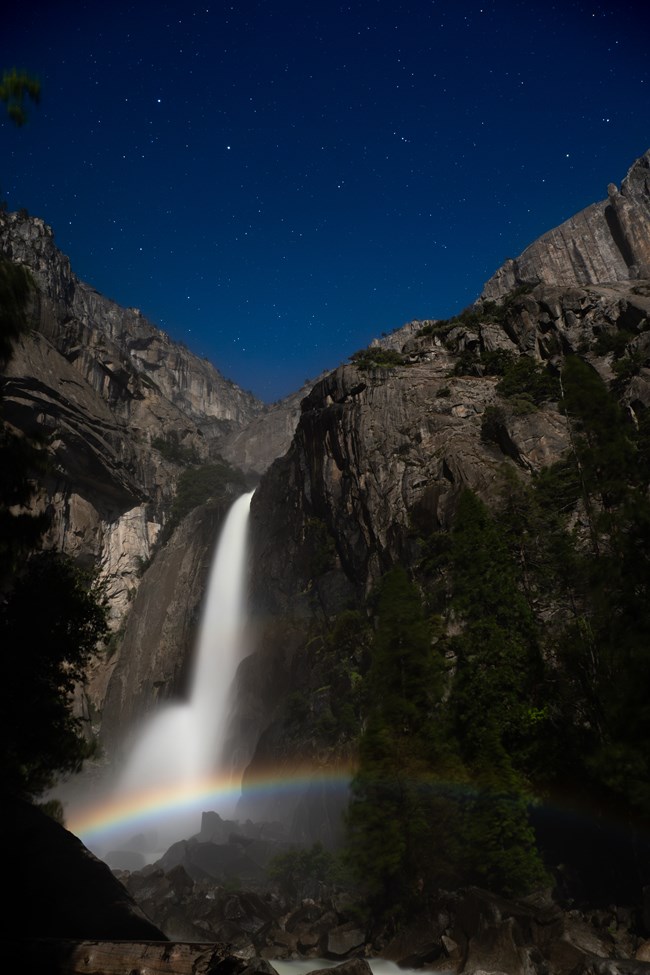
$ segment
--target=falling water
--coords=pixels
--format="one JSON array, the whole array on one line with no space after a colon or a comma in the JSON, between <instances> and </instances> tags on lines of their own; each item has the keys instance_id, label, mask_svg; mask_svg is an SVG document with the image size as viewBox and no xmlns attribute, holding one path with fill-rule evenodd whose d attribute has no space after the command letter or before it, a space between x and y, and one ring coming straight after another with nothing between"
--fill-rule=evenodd
<instances>
[{"instance_id":1,"label":"falling water","mask_svg":"<svg viewBox=\"0 0 650 975\"><path fill-rule=\"evenodd\" d=\"M137 830L160 850L165 849L173 842L196 834L200 827L200 811L190 799L209 777L217 778L223 762L222 751L228 713L229 693L237 666L243 655L245 569L246 565L246 541L251 492L240 497L231 508L222 529L209 578L193 666L190 696L186 702L164 707L142 727L116 786L111 791L111 802L128 805L132 796L135 806L139 795L184 795L189 798L182 811L171 812L165 801L151 814L150 821L138 819ZM224 807L220 812L228 814L230 810ZM135 832L134 825L130 824L131 835Z\"/></svg>"}]
</instances>

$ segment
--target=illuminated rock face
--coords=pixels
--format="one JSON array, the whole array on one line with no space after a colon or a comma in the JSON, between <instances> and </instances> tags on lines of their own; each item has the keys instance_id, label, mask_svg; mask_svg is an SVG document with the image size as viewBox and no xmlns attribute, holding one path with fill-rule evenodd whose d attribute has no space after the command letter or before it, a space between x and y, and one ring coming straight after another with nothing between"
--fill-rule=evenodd
<instances>
[{"instance_id":1,"label":"illuminated rock face","mask_svg":"<svg viewBox=\"0 0 650 975\"><path fill-rule=\"evenodd\" d=\"M178 477L189 461L207 464L219 456L226 435L234 434L266 410L264 404L229 381L213 367L146 321L137 309L120 307L76 278L67 259L55 246L52 230L39 218L0 213L0 255L28 268L35 284L28 311L30 330L16 346L2 381L3 419L17 429L47 436L50 465L33 506L48 509L52 522L43 543L69 554L80 564L97 569L107 590L112 628L118 633L126 618L173 500ZM119 658L119 650L93 664L86 696L79 703L79 711L89 719L100 712L113 667ZM182 640L178 650L182 661Z\"/></svg>"},{"instance_id":2,"label":"illuminated rock face","mask_svg":"<svg viewBox=\"0 0 650 975\"><path fill-rule=\"evenodd\" d=\"M489 506L497 506L508 477L525 480L562 457L570 445L566 419L555 400L527 408L498 394L499 376L454 370L465 353L507 351L515 358L525 355L553 370L567 354L580 352L607 381L614 377L612 353L601 354L608 337L627 336L630 353L650 357L650 281L638 280L582 288L540 285L511 299L501 310L477 305L475 315L451 324L444 337L430 330L408 337L402 348L403 362L390 368L342 366L322 380L302 402L302 413L291 448L263 475L251 505L252 599L258 631L257 651L240 669L237 692L239 723L251 756L250 781L269 767L290 778L305 761L323 761L316 739L287 740L287 717L297 694L306 696L326 714L337 694L330 675L320 662L318 638L350 606L365 611L365 600L385 571L395 563L416 567L423 539L452 525L459 493L469 487ZM643 367L621 389L621 402L632 417L650 404L650 369ZM345 759L345 748L331 750L326 760L333 766ZM313 815L295 805L288 815L311 819ZM263 815L280 817L281 810L268 807ZM327 821L319 827L323 836L329 828Z\"/></svg>"},{"instance_id":3,"label":"illuminated rock face","mask_svg":"<svg viewBox=\"0 0 650 975\"><path fill-rule=\"evenodd\" d=\"M583 286L609 282L636 280L650 278L650 149L631 168L618 190L615 184L608 185L608 199L591 205L562 224L546 233L524 250L519 257L507 261L485 285L482 297L493 299L498 298L520 285L540 282L552 285Z\"/></svg>"}]
</instances>

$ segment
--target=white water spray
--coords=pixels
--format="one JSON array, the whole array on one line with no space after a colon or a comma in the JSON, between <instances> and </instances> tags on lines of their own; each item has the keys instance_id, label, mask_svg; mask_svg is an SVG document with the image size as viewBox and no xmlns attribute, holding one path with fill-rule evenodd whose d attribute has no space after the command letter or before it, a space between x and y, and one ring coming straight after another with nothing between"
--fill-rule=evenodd
<instances>
[{"instance_id":1,"label":"white water spray","mask_svg":"<svg viewBox=\"0 0 650 975\"><path fill-rule=\"evenodd\" d=\"M222 529L209 578L193 667L190 696L186 703L166 706L147 722L141 730L125 767L112 794L112 801L128 803L130 797L154 792L167 793L172 789L191 796L208 777L219 775L223 768L223 745L228 715L229 694L238 664L244 655L243 636L245 619L246 541L251 492L240 497L232 506ZM200 813L189 800L183 812L157 811L149 823L140 821L139 828L146 834L148 828L156 832L156 846L162 850L175 841L196 834L200 826ZM228 815L230 809L217 810Z\"/></svg>"}]
</instances>

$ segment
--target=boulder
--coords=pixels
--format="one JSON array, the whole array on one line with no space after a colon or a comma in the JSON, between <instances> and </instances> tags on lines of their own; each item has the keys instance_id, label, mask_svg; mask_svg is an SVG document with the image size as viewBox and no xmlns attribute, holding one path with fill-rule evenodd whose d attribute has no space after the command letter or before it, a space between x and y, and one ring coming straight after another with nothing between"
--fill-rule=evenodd
<instances>
[{"instance_id":1,"label":"boulder","mask_svg":"<svg viewBox=\"0 0 650 975\"><path fill-rule=\"evenodd\" d=\"M324 942L325 948L325 955L329 958L341 958L349 955L353 952L358 951L363 948L366 938L364 931L358 928L358 926L352 923L347 923L336 927L328 931Z\"/></svg>"}]
</instances>

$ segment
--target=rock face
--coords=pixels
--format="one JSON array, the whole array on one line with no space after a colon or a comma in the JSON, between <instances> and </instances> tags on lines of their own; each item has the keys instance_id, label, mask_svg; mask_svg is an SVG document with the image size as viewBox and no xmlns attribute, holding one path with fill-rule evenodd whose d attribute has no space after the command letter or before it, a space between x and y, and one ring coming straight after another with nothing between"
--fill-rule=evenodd
<instances>
[{"instance_id":1,"label":"rock face","mask_svg":"<svg viewBox=\"0 0 650 975\"><path fill-rule=\"evenodd\" d=\"M29 269L35 283L28 315L31 329L17 345L2 380L3 420L19 430L48 437L49 471L33 504L49 511L52 522L44 543L72 556L79 564L98 569L108 598L115 646L131 609L145 567L151 560L161 528L168 516L180 472L190 463L208 463L224 454L227 438L237 436L248 424L267 415L266 406L222 376L210 363L200 358L147 322L137 309L122 308L77 279L68 260L55 246L52 230L40 219L0 213L0 255ZM180 568L173 585L187 586L180 603L168 599L165 618L147 630L161 638L152 660L152 638L129 642L126 653L133 658L119 667L109 699L125 709L120 718L110 706L106 716L107 741L112 727L179 689L205 577L206 554L203 546L198 552L188 531L180 539L189 546L185 559L197 559L196 570ZM253 433L249 446L240 438L229 452L237 464L259 474L289 444L298 406L296 401L275 405L261 434ZM93 664L86 696L78 705L89 721L100 714L118 655L119 651ZM152 666L153 699L131 672L136 657L143 672ZM116 690L121 681L131 683L137 704ZM214 519L203 541L213 545L219 524ZM156 574L168 573L169 553ZM142 616L151 624L150 608Z\"/></svg>"},{"instance_id":2,"label":"rock face","mask_svg":"<svg viewBox=\"0 0 650 975\"><path fill-rule=\"evenodd\" d=\"M608 186L608 199L590 206L535 241L517 258L508 260L485 285L482 298L498 298L520 285L542 282L553 285L580 286L619 281L626 281L650 277L650 149L630 169L619 190L614 183Z\"/></svg>"},{"instance_id":3,"label":"rock face","mask_svg":"<svg viewBox=\"0 0 650 975\"><path fill-rule=\"evenodd\" d=\"M292 702L297 694L308 699L313 725L333 710L337 688L322 664L322 635L347 608L360 608L384 571L395 563L414 564L422 539L451 525L459 493L468 486L489 505L496 503L508 475L524 479L559 459L569 447L569 430L556 402L547 402L536 409L497 394L498 378L480 369L458 369L458 363L476 353L508 353L555 367L567 353L580 353L609 381L613 378L612 340L626 335L626 353L640 364L621 390L622 402L632 418L649 404L650 240L650 150L632 166L619 191L610 186L609 201L594 205L534 243L519 259L497 272L469 314L449 323L415 322L372 344L402 354L391 367L344 365L319 381L304 399L293 444L264 474L251 504L253 564L252 597L259 632L258 651L240 667L237 691L240 737L251 756L245 782L270 768L279 775L296 773L303 761L332 768L345 763L345 744L327 748L317 736L297 742L290 734ZM323 805L315 800L311 814L303 809L303 823L313 816L327 836L336 831L331 817L323 825ZM305 796L286 807L264 807L264 816L296 817Z\"/></svg>"},{"instance_id":4,"label":"rock face","mask_svg":"<svg viewBox=\"0 0 650 975\"><path fill-rule=\"evenodd\" d=\"M494 320L494 307L477 305L474 317L449 324L444 335L424 326L403 345L403 363L390 368L341 367L319 382L302 403L302 412L291 449L265 473L251 503L252 599L260 633L257 652L240 669L237 692L240 723L251 758L245 781L272 767L279 776L297 771L302 761L333 766L344 759L345 749L323 749L316 741L290 744L288 708L293 695L300 693L310 699L315 725L320 713L334 707L336 688L318 663L316 635L333 626L339 614L351 607L359 608L384 571L397 562L414 565L422 539L451 525L459 493L468 486L489 505L496 503L509 475L524 479L560 458L570 445L566 419L552 400L536 408L498 395L498 377L454 369L462 356L499 350L553 364L569 353L581 351L606 379L612 377L612 355L598 352L607 336L629 331L629 351L649 352L650 282L639 280L583 288L540 285L507 301ZM624 390L623 401L632 416L648 403L650 371L644 364ZM298 800L288 809L264 807L264 817L293 817Z\"/></svg>"},{"instance_id":5,"label":"rock face","mask_svg":"<svg viewBox=\"0 0 650 975\"><path fill-rule=\"evenodd\" d=\"M49 505L54 520L46 542L93 566L99 565L107 584L113 619L119 622L138 583L140 563L147 561L171 502L182 461L207 462L218 456L224 435L240 429L266 409L262 403L224 378L217 370L146 321L137 309L124 309L75 278L67 258L55 247L52 231L42 220L4 213L0 217L0 254L30 270L36 285L29 316L32 331L19 344L8 367L3 388L3 414L6 421L30 433L40 431L50 438L51 469L40 503Z\"/></svg>"},{"instance_id":6,"label":"rock face","mask_svg":"<svg viewBox=\"0 0 650 975\"><path fill-rule=\"evenodd\" d=\"M129 729L151 714L157 705L181 693L187 682L191 657L197 635L204 593L220 528L231 501L228 497L211 505L198 507L185 519L145 573L127 619L118 659L111 671L104 698L101 725L97 730L103 748L114 757L127 745Z\"/></svg>"},{"instance_id":7,"label":"rock face","mask_svg":"<svg viewBox=\"0 0 650 975\"><path fill-rule=\"evenodd\" d=\"M221 447L222 456L236 467L259 476L266 471L273 461L284 454L290 445L300 416L301 402L320 378L304 385L301 389L269 407L267 411L255 417L242 429L232 432L225 437Z\"/></svg>"},{"instance_id":8,"label":"rock face","mask_svg":"<svg viewBox=\"0 0 650 975\"><path fill-rule=\"evenodd\" d=\"M137 308L123 308L77 279L71 270L69 260L55 247L52 229L36 218L23 218L18 214L3 214L0 224L0 252L6 257L29 268L39 285L35 312L39 331L47 337L104 400L109 401L115 414L129 420L132 429L155 435L160 432L161 408L165 410L168 431L192 418L201 429L187 432L212 442L218 432L240 427L264 410L263 405L254 397L223 377L209 362L201 359L146 321Z\"/></svg>"}]
</instances>

